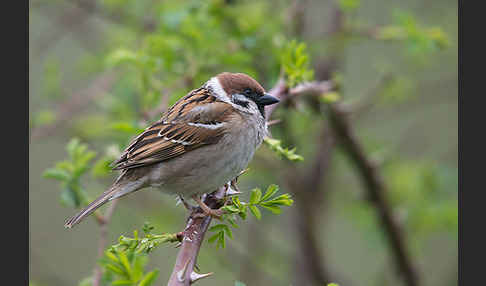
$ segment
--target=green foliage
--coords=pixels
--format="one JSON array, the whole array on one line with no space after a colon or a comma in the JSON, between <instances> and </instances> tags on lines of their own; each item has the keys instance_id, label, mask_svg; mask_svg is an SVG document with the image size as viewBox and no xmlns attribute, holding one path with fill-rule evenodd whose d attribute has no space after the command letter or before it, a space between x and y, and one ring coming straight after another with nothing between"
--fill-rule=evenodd
<instances>
[{"instance_id":1,"label":"green foliage","mask_svg":"<svg viewBox=\"0 0 486 286\"><path fill-rule=\"evenodd\" d=\"M341 10L348 13L351 12L355 11L360 6L361 2L360 0L337 0L340 10Z\"/></svg>"},{"instance_id":2,"label":"green foliage","mask_svg":"<svg viewBox=\"0 0 486 286\"><path fill-rule=\"evenodd\" d=\"M458 185L457 176L457 171L431 163L421 162L403 162L398 162L390 163L385 170L386 178L392 192L391 195L392 203L397 210L401 210L402 216L408 228L418 234L426 234L435 231L446 231L457 233L458 225L457 194Z\"/></svg>"},{"instance_id":3,"label":"green foliage","mask_svg":"<svg viewBox=\"0 0 486 286\"><path fill-rule=\"evenodd\" d=\"M122 285L145 286L153 285L158 276L159 270L157 269L147 272L144 270L148 260L147 254L161 244L175 242L179 241L176 234L152 234L154 227L147 223L143 226L144 236L140 238L137 230L134 231L133 238L122 236L118 239L118 244L112 246L106 251L104 256L100 262L104 270L103 277L103 285Z\"/></svg>"},{"instance_id":4,"label":"green foliage","mask_svg":"<svg viewBox=\"0 0 486 286\"><path fill-rule=\"evenodd\" d=\"M299 43L295 40L293 40L287 44L283 50L281 58L281 63L285 76L286 82L289 87L294 87L299 83L305 81L309 81L313 79L314 73L310 66L309 60L309 56L307 52L307 48L305 43Z\"/></svg>"},{"instance_id":5,"label":"green foliage","mask_svg":"<svg viewBox=\"0 0 486 286\"><path fill-rule=\"evenodd\" d=\"M281 142L281 140L274 139L267 137L266 137L263 142L281 158L284 158L292 162L303 161L304 159L303 157L297 154L295 154L296 148L293 148L289 150L288 148L283 148Z\"/></svg>"},{"instance_id":6,"label":"green foliage","mask_svg":"<svg viewBox=\"0 0 486 286\"><path fill-rule=\"evenodd\" d=\"M336 283L330 283L328 284L326 285L328 286L340 286Z\"/></svg>"},{"instance_id":7,"label":"green foliage","mask_svg":"<svg viewBox=\"0 0 486 286\"><path fill-rule=\"evenodd\" d=\"M384 40L397 40L405 42L407 46L407 50L413 55L426 54L447 48L449 45L449 40L446 34L438 27L427 28L418 24L416 19L411 14L399 11L395 13L395 25L386 26L379 29L377 33L377 38Z\"/></svg>"},{"instance_id":8,"label":"green foliage","mask_svg":"<svg viewBox=\"0 0 486 286\"><path fill-rule=\"evenodd\" d=\"M289 194L284 194L274 197L274 196L278 191L278 185L272 184L267 189L264 195L262 197L262 192L259 188L252 189L249 202L241 202L238 196L233 196L226 206L220 208L226 212L222 217L223 223L213 226L208 230L216 233L207 240L211 243L216 242L217 247L225 248L225 236L228 236L231 240L233 237L232 232L229 225L236 228L240 227L236 222L237 216L244 220L246 219L249 210L253 216L255 216L259 221L261 218L261 213L259 207L265 208L275 214L281 214L281 206L290 206L294 203Z\"/></svg>"},{"instance_id":9,"label":"green foliage","mask_svg":"<svg viewBox=\"0 0 486 286\"><path fill-rule=\"evenodd\" d=\"M175 242L179 241L177 234L152 234L153 227L149 224L145 223L143 230L145 234L144 238L138 236L138 231L134 230L134 237L132 238L121 235L119 238L119 243L111 247L111 250L122 251L126 251L133 252L137 254L142 253L149 253L158 246L163 243L168 243Z\"/></svg>"},{"instance_id":10,"label":"green foliage","mask_svg":"<svg viewBox=\"0 0 486 286\"><path fill-rule=\"evenodd\" d=\"M61 203L71 207L77 208L89 202L87 195L84 189L81 185L80 178L88 170L90 161L96 156L96 152L88 150L87 144L81 144L78 138L73 138L67 145L66 149L70 158L68 159L57 163L55 167L46 170L43 175L46 178L54 179L60 181L61 187L63 190L61 194Z\"/></svg>"},{"instance_id":11,"label":"green foliage","mask_svg":"<svg viewBox=\"0 0 486 286\"><path fill-rule=\"evenodd\" d=\"M105 270L102 279L102 285L116 285L139 286L153 285L158 275L159 271L158 268L149 272L145 272L144 269L148 261L146 254L136 254L132 252L119 251L114 249L105 252L105 257L100 262Z\"/></svg>"}]
</instances>

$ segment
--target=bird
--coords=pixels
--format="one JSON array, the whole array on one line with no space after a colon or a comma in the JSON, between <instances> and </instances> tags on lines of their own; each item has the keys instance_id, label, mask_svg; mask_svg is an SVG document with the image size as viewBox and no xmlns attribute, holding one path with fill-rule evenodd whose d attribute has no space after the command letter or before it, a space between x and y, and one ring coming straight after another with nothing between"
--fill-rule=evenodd
<instances>
[{"instance_id":1,"label":"bird","mask_svg":"<svg viewBox=\"0 0 486 286\"><path fill-rule=\"evenodd\" d=\"M256 150L268 134L268 129L265 117L265 106L279 103L278 99L266 92L262 85L249 75L242 73L223 72L211 78L200 87L191 91L180 99L157 121L151 124L132 140L117 160L112 163L112 169L121 171L119 175L108 189L78 213L66 221L65 228L71 228L106 203L145 188L152 187L166 193L194 199L207 215L214 215L199 197L203 194L213 192L233 179L246 169Z\"/></svg>"}]
</instances>

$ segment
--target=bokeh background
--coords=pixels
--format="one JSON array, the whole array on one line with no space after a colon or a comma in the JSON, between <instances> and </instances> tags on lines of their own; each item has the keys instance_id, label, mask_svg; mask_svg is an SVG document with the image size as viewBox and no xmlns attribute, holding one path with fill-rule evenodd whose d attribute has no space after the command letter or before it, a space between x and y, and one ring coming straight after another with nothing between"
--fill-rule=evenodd
<instances>
[{"instance_id":1,"label":"bokeh background","mask_svg":"<svg viewBox=\"0 0 486 286\"><path fill-rule=\"evenodd\" d=\"M97 248L100 232L95 220L89 219L70 231L63 228L64 220L75 213L60 182L42 176L45 171L68 157L66 147L71 138L77 138L98 155L90 161L89 169L78 182L92 199L110 184L116 174L106 172L105 163L113 158L142 127L159 118L164 108L217 73L224 71L245 72L255 76L268 90L276 83L288 44L293 38L305 44L315 80L334 80L339 82L338 100L361 107L350 118L350 123L367 156L376 163L387 187L385 195L398 225L412 265L419 275L419 285L456 285L458 249L457 218L458 164L458 59L457 0L410 1L360 0L250 1L31 0L29 4L29 99L30 125L29 154L29 273L32 286L76 285L92 275L97 259ZM301 99L278 109L273 117L283 121L272 126L272 133L284 146L295 147L305 161L290 163L277 157L269 148L262 145L250 166L250 172L240 179L240 189L248 191L255 187L265 188L272 183L279 184L281 191L293 194L295 204L277 216L265 211L261 222L251 217L242 223L224 250L205 242L197 262L202 272L214 271L215 275L197 283L201 285L233 285L237 280L249 285L322 285L328 281L342 285L408 285L396 266L396 260L375 206L367 199L367 192L353 161L332 134L325 110L309 100ZM113 244L121 234L129 235L149 220L159 233L182 231L186 214L182 206L176 206L174 197L146 189L119 201L109 227L108 245ZM160 272L156 285L166 285L178 251L171 245L163 245L150 254L147 269L159 268ZM325 165L317 175L319 184L310 186L301 181L313 170L314 162L323 152Z\"/></svg>"}]
</instances>

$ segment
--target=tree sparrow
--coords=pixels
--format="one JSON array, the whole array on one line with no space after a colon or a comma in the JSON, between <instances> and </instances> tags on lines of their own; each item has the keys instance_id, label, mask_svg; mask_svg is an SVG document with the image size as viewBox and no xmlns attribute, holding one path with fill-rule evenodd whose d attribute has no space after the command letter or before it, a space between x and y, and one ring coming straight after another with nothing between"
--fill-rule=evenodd
<instances>
[{"instance_id":1,"label":"tree sparrow","mask_svg":"<svg viewBox=\"0 0 486 286\"><path fill-rule=\"evenodd\" d=\"M121 197L146 187L155 187L166 193L176 194L182 197L192 197L208 214L209 208L200 200L199 195L214 191L233 179L245 169L252 158L256 149L262 142L267 133L264 107L278 102L276 98L270 96L258 82L246 74L224 72L212 78L199 88L192 91L175 103L162 118L147 128L135 138L113 164L113 169L122 171L111 187L81 211L66 222L64 226L70 228L108 201Z\"/></svg>"}]
</instances>

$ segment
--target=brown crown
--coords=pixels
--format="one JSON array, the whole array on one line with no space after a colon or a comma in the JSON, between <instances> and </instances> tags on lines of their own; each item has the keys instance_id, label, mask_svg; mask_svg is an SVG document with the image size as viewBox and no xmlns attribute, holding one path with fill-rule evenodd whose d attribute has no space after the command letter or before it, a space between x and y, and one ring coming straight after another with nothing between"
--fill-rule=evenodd
<instances>
[{"instance_id":1,"label":"brown crown","mask_svg":"<svg viewBox=\"0 0 486 286\"><path fill-rule=\"evenodd\" d=\"M217 77L221 85L225 92L229 95L239 93L243 93L245 89L250 88L262 96L265 92L264 88L254 79L246 74L240 73L233 73L225 72L217 75Z\"/></svg>"}]
</instances>

